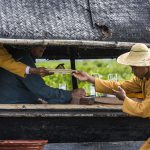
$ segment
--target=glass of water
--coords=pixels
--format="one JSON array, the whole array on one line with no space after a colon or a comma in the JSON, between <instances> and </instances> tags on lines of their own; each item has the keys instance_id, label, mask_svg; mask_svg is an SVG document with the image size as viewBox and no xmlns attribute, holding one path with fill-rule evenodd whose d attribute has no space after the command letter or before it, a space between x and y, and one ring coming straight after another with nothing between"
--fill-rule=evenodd
<instances>
[{"instance_id":1,"label":"glass of water","mask_svg":"<svg viewBox=\"0 0 150 150\"><path fill-rule=\"evenodd\" d=\"M90 86L90 95L93 96L97 96L95 97L102 96L103 94L95 91L95 87L92 83ZM97 73L92 73L92 76L99 79L102 78L102 75L101 75Z\"/></svg>"},{"instance_id":2,"label":"glass of water","mask_svg":"<svg viewBox=\"0 0 150 150\"><path fill-rule=\"evenodd\" d=\"M59 83L59 89L61 89L66 90L67 88L66 84L65 83L61 83L60 85Z\"/></svg>"},{"instance_id":3,"label":"glass of water","mask_svg":"<svg viewBox=\"0 0 150 150\"><path fill-rule=\"evenodd\" d=\"M117 73L113 74L108 74L108 80L111 81L118 81L118 77Z\"/></svg>"},{"instance_id":4,"label":"glass of water","mask_svg":"<svg viewBox=\"0 0 150 150\"><path fill-rule=\"evenodd\" d=\"M117 73L113 74L108 74L108 80L111 81L118 81L118 77ZM115 97L115 95L110 94L106 94L107 97Z\"/></svg>"}]
</instances>

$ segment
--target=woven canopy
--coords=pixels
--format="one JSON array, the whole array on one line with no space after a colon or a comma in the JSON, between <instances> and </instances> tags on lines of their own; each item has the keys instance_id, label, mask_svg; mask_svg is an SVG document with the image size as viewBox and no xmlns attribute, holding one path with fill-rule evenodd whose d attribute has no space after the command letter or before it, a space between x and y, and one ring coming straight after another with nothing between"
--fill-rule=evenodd
<instances>
[{"instance_id":1,"label":"woven canopy","mask_svg":"<svg viewBox=\"0 0 150 150\"><path fill-rule=\"evenodd\" d=\"M150 40L150 4L149 0L114 0L69 0L71 1L65 0L0 0L0 38L19 39L56 39L79 40L113 41L130 42L143 42L148 43Z\"/></svg>"}]
</instances>

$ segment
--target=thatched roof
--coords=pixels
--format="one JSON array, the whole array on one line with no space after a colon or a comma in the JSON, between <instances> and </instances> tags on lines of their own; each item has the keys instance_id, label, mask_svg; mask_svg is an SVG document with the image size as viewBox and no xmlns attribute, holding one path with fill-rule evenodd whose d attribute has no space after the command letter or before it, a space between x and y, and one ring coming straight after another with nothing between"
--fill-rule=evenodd
<instances>
[{"instance_id":1,"label":"thatched roof","mask_svg":"<svg viewBox=\"0 0 150 150\"><path fill-rule=\"evenodd\" d=\"M0 38L19 39L57 39L80 40L97 40L129 42L142 42L149 43L150 39L150 4L149 0L69 0L71 1L65 0L0 0Z\"/></svg>"}]
</instances>

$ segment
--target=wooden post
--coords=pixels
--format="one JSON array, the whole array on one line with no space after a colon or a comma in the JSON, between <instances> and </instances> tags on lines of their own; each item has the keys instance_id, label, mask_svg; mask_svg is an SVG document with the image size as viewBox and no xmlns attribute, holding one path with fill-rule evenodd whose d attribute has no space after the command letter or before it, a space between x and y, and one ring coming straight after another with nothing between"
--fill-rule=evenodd
<instances>
[{"instance_id":1,"label":"wooden post","mask_svg":"<svg viewBox=\"0 0 150 150\"><path fill-rule=\"evenodd\" d=\"M73 89L77 89L78 88L77 79L76 78L72 76L72 81ZM70 59L71 65L71 69L76 70L75 61L75 59L73 58Z\"/></svg>"},{"instance_id":2,"label":"wooden post","mask_svg":"<svg viewBox=\"0 0 150 150\"><path fill-rule=\"evenodd\" d=\"M69 47L70 59L71 69L76 70L75 58L76 54L75 55L76 49L74 48L70 49ZM73 89L77 89L78 88L77 79L76 78L72 76L72 83Z\"/></svg>"},{"instance_id":3,"label":"wooden post","mask_svg":"<svg viewBox=\"0 0 150 150\"><path fill-rule=\"evenodd\" d=\"M30 149L35 150L42 150L44 149L44 145L48 143L48 141L46 140L0 140L0 150L32 150Z\"/></svg>"}]
</instances>

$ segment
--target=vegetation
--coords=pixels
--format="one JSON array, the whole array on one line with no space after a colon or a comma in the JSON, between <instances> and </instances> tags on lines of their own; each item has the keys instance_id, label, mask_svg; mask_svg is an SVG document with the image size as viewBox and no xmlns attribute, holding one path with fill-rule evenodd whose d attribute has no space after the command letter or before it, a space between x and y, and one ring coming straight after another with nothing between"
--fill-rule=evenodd
<instances>
[{"instance_id":1,"label":"vegetation","mask_svg":"<svg viewBox=\"0 0 150 150\"><path fill-rule=\"evenodd\" d=\"M108 75L111 74L117 74L117 80L121 81L130 79L131 77L132 76L130 67L128 66L118 64L115 59L106 59L102 60L80 60L76 61L76 70L81 70L86 72L92 75L93 74L99 74L99 77L103 79L108 79ZM72 88L72 84L71 75L65 74L64 75L60 74L55 74L53 75L52 75L44 77L44 79L47 85L57 88L59 88L59 85L62 84L66 84L67 86L67 90L73 89ZM65 64L65 68L69 69L70 67L70 62L65 60L63 61L46 61L42 62L40 61L36 63L38 67L39 66L40 66L48 68L55 68L58 64L63 63ZM81 88L85 88L87 92L89 92L90 84L86 82L82 82L78 81L78 86Z\"/></svg>"}]
</instances>

